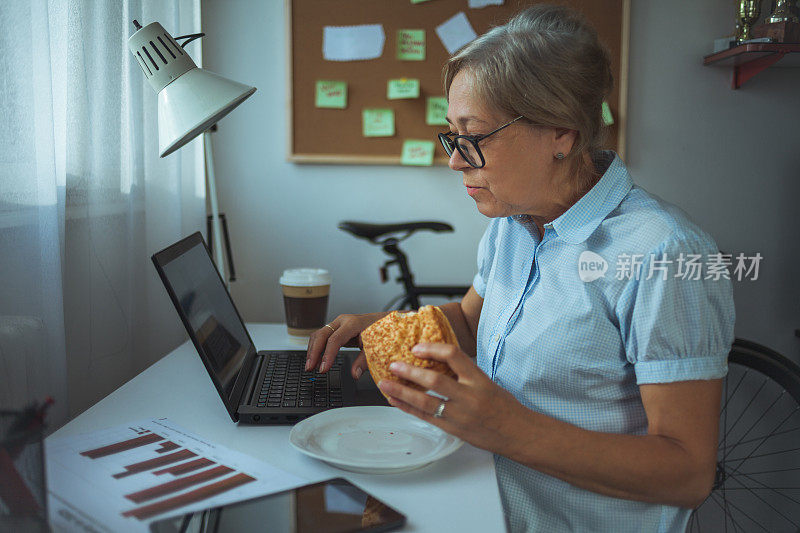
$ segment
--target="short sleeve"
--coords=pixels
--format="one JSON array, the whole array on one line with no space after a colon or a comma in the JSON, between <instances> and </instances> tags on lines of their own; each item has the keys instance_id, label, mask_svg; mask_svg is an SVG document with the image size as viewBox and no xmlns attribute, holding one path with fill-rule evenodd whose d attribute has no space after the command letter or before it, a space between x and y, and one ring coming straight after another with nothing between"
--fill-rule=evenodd
<instances>
[{"instance_id":1,"label":"short sleeve","mask_svg":"<svg viewBox=\"0 0 800 533\"><path fill-rule=\"evenodd\" d=\"M485 298L485 294L495 254L499 220L495 218L491 220L478 245L477 264L478 270L473 279L473 286L476 292L481 298Z\"/></svg>"},{"instance_id":2,"label":"short sleeve","mask_svg":"<svg viewBox=\"0 0 800 533\"><path fill-rule=\"evenodd\" d=\"M627 283L617 303L617 316L627 359L633 364L638 384L657 383L722 378L727 372L727 357L733 341L735 315L731 283L724 271L707 268L720 253L712 240L697 236L690 239L671 238L641 259L641 267Z\"/></svg>"}]
</instances>

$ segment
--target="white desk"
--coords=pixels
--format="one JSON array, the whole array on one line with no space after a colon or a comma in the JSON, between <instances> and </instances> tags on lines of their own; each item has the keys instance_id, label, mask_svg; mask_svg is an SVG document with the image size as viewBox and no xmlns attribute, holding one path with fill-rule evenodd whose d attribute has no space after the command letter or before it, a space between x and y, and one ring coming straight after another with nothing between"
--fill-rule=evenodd
<instances>
[{"instance_id":1,"label":"white desk","mask_svg":"<svg viewBox=\"0 0 800 533\"><path fill-rule=\"evenodd\" d=\"M245 453L312 481L343 476L407 515L407 524L403 531L420 531L441 532L452 531L490 533L504 531L504 521L491 454L466 444L447 458L418 470L400 474L380 475L359 474L343 471L299 453L289 443L290 426L243 426L232 422L191 342L187 341L171 353L54 433L53 438L92 431L140 419L166 417L187 429L221 444ZM249 324L248 329L258 349L304 349L289 342L284 324Z\"/></svg>"}]
</instances>

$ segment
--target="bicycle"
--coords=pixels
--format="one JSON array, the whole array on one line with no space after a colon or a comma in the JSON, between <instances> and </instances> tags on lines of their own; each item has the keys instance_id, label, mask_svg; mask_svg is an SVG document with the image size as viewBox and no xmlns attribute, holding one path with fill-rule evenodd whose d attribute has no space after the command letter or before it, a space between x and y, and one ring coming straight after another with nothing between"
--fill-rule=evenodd
<instances>
[{"instance_id":1,"label":"bicycle","mask_svg":"<svg viewBox=\"0 0 800 533\"><path fill-rule=\"evenodd\" d=\"M711 493L704 503L692 512L686 532L747 531L800 532L800 413L800 366L778 353L754 342L736 339L729 355L729 371L724 381L716 475Z\"/></svg>"},{"instance_id":2,"label":"bicycle","mask_svg":"<svg viewBox=\"0 0 800 533\"><path fill-rule=\"evenodd\" d=\"M343 221L338 224L338 228L378 246L391 258L380 267L380 275L382 283L386 283L389 279L388 268L395 265L399 268L400 276L394 280L402 283L405 292L389 301L383 311L392 309L405 310L409 309L418 310L420 306L419 298L433 296L452 298L463 296L469 290L470 286L416 285L410 268L407 256L399 247L399 243L408 238L417 231L427 230L438 233L454 231L452 226L444 222L432 221L423 221L388 224L380 224L350 221Z\"/></svg>"}]
</instances>

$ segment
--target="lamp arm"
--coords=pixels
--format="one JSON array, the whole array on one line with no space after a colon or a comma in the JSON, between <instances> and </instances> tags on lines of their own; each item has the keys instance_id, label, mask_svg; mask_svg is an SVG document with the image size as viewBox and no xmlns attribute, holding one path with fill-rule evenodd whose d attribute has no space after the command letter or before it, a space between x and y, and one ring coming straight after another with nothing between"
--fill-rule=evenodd
<instances>
[{"instance_id":1,"label":"lamp arm","mask_svg":"<svg viewBox=\"0 0 800 533\"><path fill-rule=\"evenodd\" d=\"M181 47L184 48L191 42L194 40L204 37L206 33L197 33L193 34L189 34L181 36L173 37L177 41L181 39L187 39L185 42L181 43Z\"/></svg>"},{"instance_id":2,"label":"lamp arm","mask_svg":"<svg viewBox=\"0 0 800 533\"><path fill-rule=\"evenodd\" d=\"M183 39L188 39L180 45L184 49L191 41L204 37L206 33L196 33L194 34L189 34L172 38L176 41ZM134 19L133 24L136 31L142 29L142 25L137 21L139 20Z\"/></svg>"}]
</instances>

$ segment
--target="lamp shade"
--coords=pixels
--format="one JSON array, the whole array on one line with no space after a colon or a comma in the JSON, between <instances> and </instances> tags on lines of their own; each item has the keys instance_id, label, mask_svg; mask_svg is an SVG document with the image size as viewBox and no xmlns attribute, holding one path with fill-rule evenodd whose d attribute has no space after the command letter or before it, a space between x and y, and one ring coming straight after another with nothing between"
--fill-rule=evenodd
<instances>
[{"instance_id":1,"label":"lamp shade","mask_svg":"<svg viewBox=\"0 0 800 533\"><path fill-rule=\"evenodd\" d=\"M255 92L256 88L235 82L211 72L198 68L194 68L184 74L160 91L158 95L158 114L159 148L160 156L163 157L178 149L217 122Z\"/></svg>"},{"instance_id":2,"label":"lamp shade","mask_svg":"<svg viewBox=\"0 0 800 533\"><path fill-rule=\"evenodd\" d=\"M188 55L164 29L159 23L155 22L140 29L130 37L128 44L131 51L154 90L158 93L159 156L165 157L178 149L209 128L255 92L256 88L236 82L197 67Z\"/></svg>"}]
</instances>

